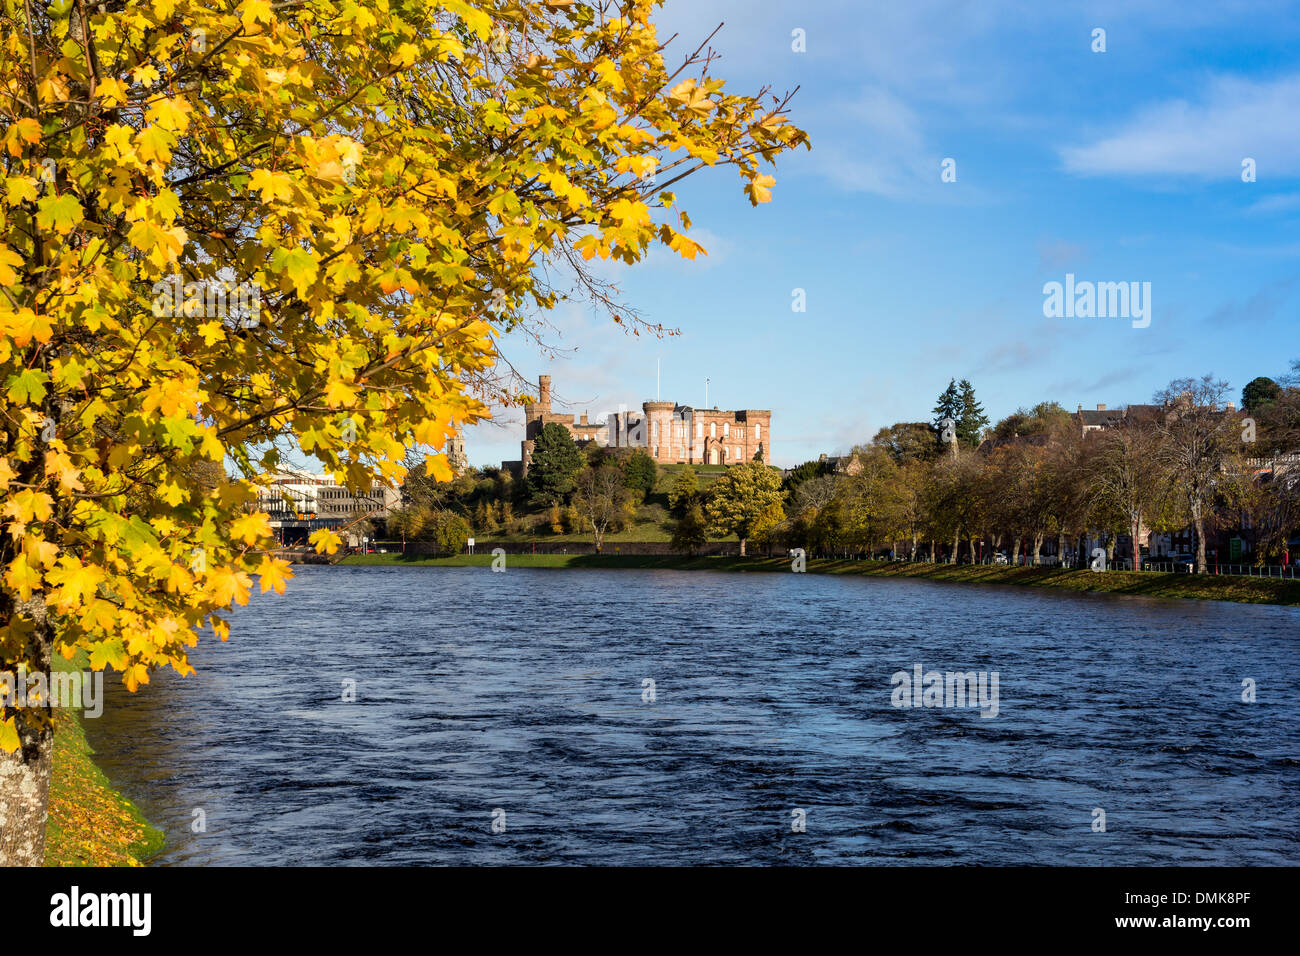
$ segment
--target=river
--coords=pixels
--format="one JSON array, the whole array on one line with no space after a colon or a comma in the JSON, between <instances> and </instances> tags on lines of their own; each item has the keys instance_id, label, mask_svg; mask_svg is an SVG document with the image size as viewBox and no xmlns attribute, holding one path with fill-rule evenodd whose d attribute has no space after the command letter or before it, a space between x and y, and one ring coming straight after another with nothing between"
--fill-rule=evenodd
<instances>
[{"instance_id":1,"label":"river","mask_svg":"<svg viewBox=\"0 0 1300 956\"><path fill-rule=\"evenodd\" d=\"M203 640L192 655L196 676L161 673L135 696L113 683L104 716L85 722L107 776L168 836L163 865L566 864L1294 864L1300 861L1300 609L1087 595L1022 588L773 573L300 566L285 596L260 596L233 614L231 641ZM897 707L896 672L911 674L977 671L998 678L996 707ZM1241 700L1246 678L1256 682L1256 702Z\"/></svg>"}]
</instances>

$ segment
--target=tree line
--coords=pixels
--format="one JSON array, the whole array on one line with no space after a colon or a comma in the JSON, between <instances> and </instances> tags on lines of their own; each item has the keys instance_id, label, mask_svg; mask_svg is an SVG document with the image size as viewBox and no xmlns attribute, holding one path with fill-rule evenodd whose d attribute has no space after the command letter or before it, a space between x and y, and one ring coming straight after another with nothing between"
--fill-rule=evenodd
<instances>
[{"instance_id":1,"label":"tree line","mask_svg":"<svg viewBox=\"0 0 1300 956\"><path fill-rule=\"evenodd\" d=\"M1258 378L1244 389L1242 409L1230 408L1228 385L1211 376L1173 380L1150 403L1114 411L1096 428L1052 401L1017 411L990 428L971 429L984 414L967 382L943 392L931 422L903 422L885 428L837 463L808 462L787 476L786 518L772 532L783 544L816 553L889 551L912 560L977 561L1001 551L1011 563L1040 564L1048 545L1058 560L1070 550L1082 566L1088 540L1106 549L1108 566L1118 559L1140 569L1144 532L1191 533L1198 571L1208 567L1207 543L1218 532L1235 532L1257 563L1284 558L1300 525L1300 362L1282 382Z\"/></svg>"}]
</instances>

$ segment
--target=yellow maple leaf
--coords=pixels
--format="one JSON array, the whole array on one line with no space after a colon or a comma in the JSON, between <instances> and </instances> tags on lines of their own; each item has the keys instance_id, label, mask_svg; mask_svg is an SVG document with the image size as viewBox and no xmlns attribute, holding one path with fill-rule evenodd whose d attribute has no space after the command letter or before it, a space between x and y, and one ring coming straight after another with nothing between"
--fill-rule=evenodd
<instances>
[{"instance_id":1,"label":"yellow maple leaf","mask_svg":"<svg viewBox=\"0 0 1300 956\"><path fill-rule=\"evenodd\" d=\"M262 594L272 589L276 594L284 594L287 579L294 577L288 562L266 555L263 559L256 572L259 577L259 582Z\"/></svg>"},{"instance_id":2,"label":"yellow maple leaf","mask_svg":"<svg viewBox=\"0 0 1300 956\"><path fill-rule=\"evenodd\" d=\"M775 185L775 178L769 175L757 175L746 187L746 191L749 195L752 205L756 206L761 203L769 202L771 198L770 188Z\"/></svg>"},{"instance_id":3,"label":"yellow maple leaf","mask_svg":"<svg viewBox=\"0 0 1300 956\"><path fill-rule=\"evenodd\" d=\"M271 535L271 530L268 514L256 512L244 516L233 522L231 526L231 535L246 544L251 545Z\"/></svg>"},{"instance_id":4,"label":"yellow maple leaf","mask_svg":"<svg viewBox=\"0 0 1300 956\"><path fill-rule=\"evenodd\" d=\"M341 545L341 538L335 533L327 529L321 529L312 533L309 537L309 543L313 545L317 553L325 553L332 554L336 553Z\"/></svg>"},{"instance_id":5,"label":"yellow maple leaf","mask_svg":"<svg viewBox=\"0 0 1300 956\"><path fill-rule=\"evenodd\" d=\"M29 563L25 556L20 555L8 564L5 579L6 584L18 593L23 600L30 599L33 591L40 588L42 580L41 572Z\"/></svg>"},{"instance_id":6,"label":"yellow maple leaf","mask_svg":"<svg viewBox=\"0 0 1300 956\"><path fill-rule=\"evenodd\" d=\"M21 740L17 731L16 718L12 717L0 722L0 752L12 755L21 745Z\"/></svg>"},{"instance_id":7,"label":"yellow maple leaf","mask_svg":"<svg viewBox=\"0 0 1300 956\"><path fill-rule=\"evenodd\" d=\"M289 176L283 173L277 173L267 169L256 169L251 173L249 183L250 187L261 192L263 201L268 202L277 199L289 202L293 197L293 188L292 181Z\"/></svg>"}]
</instances>

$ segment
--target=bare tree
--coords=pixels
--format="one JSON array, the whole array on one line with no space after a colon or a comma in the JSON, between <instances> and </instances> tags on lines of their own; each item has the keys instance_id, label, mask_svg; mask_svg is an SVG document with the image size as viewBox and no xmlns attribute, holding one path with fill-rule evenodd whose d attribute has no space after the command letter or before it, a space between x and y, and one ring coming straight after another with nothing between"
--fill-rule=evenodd
<instances>
[{"instance_id":1,"label":"bare tree","mask_svg":"<svg viewBox=\"0 0 1300 956\"><path fill-rule=\"evenodd\" d=\"M1095 502L1101 511L1118 515L1123 521L1132 540L1132 570L1141 570L1140 536L1150 517L1160 509L1160 503L1169 490L1169 472L1159 432L1154 422L1140 421L1126 422L1117 427L1104 429L1095 445L1096 451L1090 463L1090 483Z\"/></svg>"},{"instance_id":2,"label":"bare tree","mask_svg":"<svg viewBox=\"0 0 1300 956\"><path fill-rule=\"evenodd\" d=\"M1208 375L1198 379L1177 379L1155 398L1164 406L1164 416L1158 425L1164 456L1169 465L1173 487L1181 496L1196 537L1196 567L1198 574L1207 572L1205 531L1216 497L1229 491L1240 470L1234 467L1241 451L1241 426L1239 417L1227 411L1225 405L1228 383Z\"/></svg>"}]
</instances>

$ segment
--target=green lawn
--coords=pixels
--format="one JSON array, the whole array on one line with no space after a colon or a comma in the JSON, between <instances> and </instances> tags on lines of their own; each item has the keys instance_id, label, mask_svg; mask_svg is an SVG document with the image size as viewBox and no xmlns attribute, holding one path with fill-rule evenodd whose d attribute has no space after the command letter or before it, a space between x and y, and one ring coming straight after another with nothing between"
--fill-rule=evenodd
<instances>
[{"instance_id":1,"label":"green lawn","mask_svg":"<svg viewBox=\"0 0 1300 956\"><path fill-rule=\"evenodd\" d=\"M1300 605L1300 581L1241 577L1147 572L1103 572L1034 568L894 563L867 561L808 560L807 571L812 573L921 578L954 583L974 583L1063 589L1082 592L1264 604ZM507 555L507 568L609 568L791 573L791 562L784 558L687 557L679 556L622 555L608 553L600 555ZM408 558L391 554L347 557L340 563L358 565L419 565L453 567L488 566L493 561L490 552L442 558Z\"/></svg>"}]
</instances>

